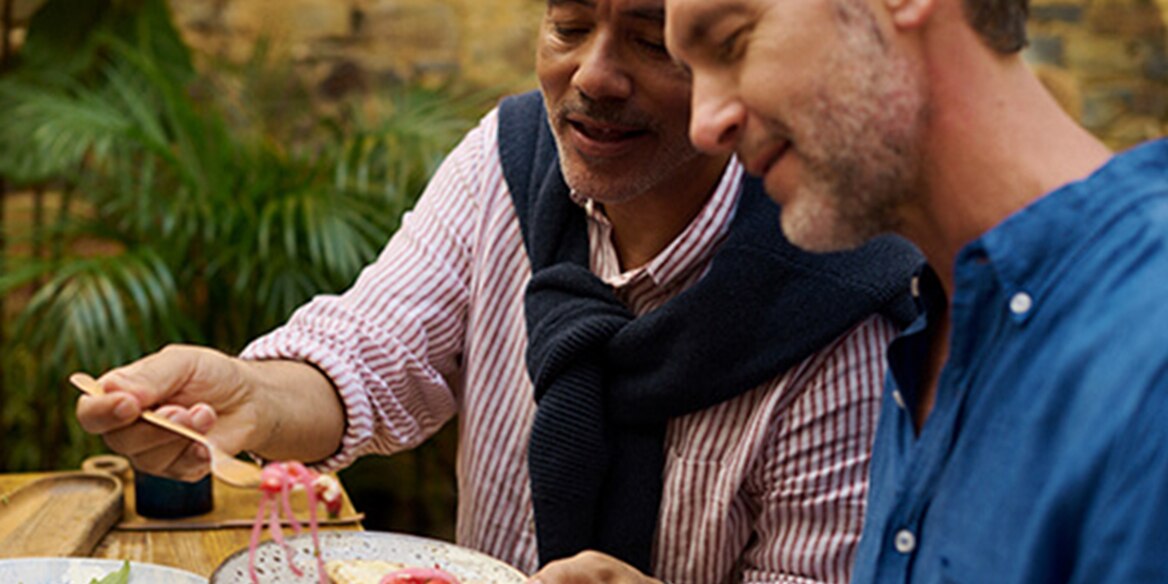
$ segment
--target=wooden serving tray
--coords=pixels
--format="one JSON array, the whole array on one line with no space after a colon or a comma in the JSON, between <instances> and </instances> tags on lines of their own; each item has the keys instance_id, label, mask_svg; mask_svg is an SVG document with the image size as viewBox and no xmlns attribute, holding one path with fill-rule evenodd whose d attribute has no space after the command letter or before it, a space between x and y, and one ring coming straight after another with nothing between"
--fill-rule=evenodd
<instances>
[{"instance_id":1,"label":"wooden serving tray","mask_svg":"<svg viewBox=\"0 0 1168 584\"><path fill-rule=\"evenodd\" d=\"M232 528L252 528L261 495L258 488L238 488L214 478L213 483L213 507L210 512L197 516L181 518L155 519L144 517L137 513L134 494L134 480L126 482L126 507L121 522L114 526L116 530L139 531L165 530L169 531ZM340 517L329 519L323 507L318 508L318 524L326 526L358 524L365 516L352 510L351 505L345 505ZM291 502L293 511L298 521L306 528L309 516L306 494L299 491L292 493ZM285 518L281 523L287 527L291 523Z\"/></svg>"},{"instance_id":2,"label":"wooden serving tray","mask_svg":"<svg viewBox=\"0 0 1168 584\"><path fill-rule=\"evenodd\" d=\"M121 519L123 510L123 485L119 479L106 473L94 472L67 472L36 480L6 495L0 502L0 558L59 556L88 556L111 527Z\"/></svg>"}]
</instances>

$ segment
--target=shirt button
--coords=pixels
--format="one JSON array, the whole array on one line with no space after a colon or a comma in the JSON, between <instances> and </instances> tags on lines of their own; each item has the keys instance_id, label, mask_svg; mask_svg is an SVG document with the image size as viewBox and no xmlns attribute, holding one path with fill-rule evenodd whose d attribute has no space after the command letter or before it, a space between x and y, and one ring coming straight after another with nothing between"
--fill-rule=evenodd
<instances>
[{"instance_id":1,"label":"shirt button","mask_svg":"<svg viewBox=\"0 0 1168 584\"><path fill-rule=\"evenodd\" d=\"M1010 300L1009 307L1012 313L1019 316L1024 314L1032 308L1033 302L1031 296L1025 292L1019 292L1014 294Z\"/></svg>"},{"instance_id":2,"label":"shirt button","mask_svg":"<svg viewBox=\"0 0 1168 584\"><path fill-rule=\"evenodd\" d=\"M906 410L906 404L900 391L895 389L892 393L892 396L898 407L903 410Z\"/></svg>"},{"instance_id":3,"label":"shirt button","mask_svg":"<svg viewBox=\"0 0 1168 584\"><path fill-rule=\"evenodd\" d=\"M894 540L894 544L897 551L903 554L908 554L914 551L916 542L914 534L910 531L906 529L902 529L896 533Z\"/></svg>"}]
</instances>

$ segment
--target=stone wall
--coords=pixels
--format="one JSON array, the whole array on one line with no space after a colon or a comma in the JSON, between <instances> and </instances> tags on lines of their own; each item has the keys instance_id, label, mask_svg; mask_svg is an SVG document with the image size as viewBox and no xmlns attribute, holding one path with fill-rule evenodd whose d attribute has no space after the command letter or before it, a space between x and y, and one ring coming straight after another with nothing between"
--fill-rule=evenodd
<instances>
[{"instance_id":1,"label":"stone wall","mask_svg":"<svg viewBox=\"0 0 1168 584\"><path fill-rule=\"evenodd\" d=\"M198 49L239 61L250 55L258 39L268 39L275 55L289 57L303 76L326 98L406 80L428 83L457 79L502 93L533 87L534 47L544 0L170 0L174 15L189 42ZM1081 123L1118 149L1168 132L1168 0L1032 0L1031 46L1025 54L1050 89ZM42 0L15 0L17 20L22 21ZM18 44L23 33L19 29L13 35Z\"/></svg>"},{"instance_id":2,"label":"stone wall","mask_svg":"<svg viewBox=\"0 0 1168 584\"><path fill-rule=\"evenodd\" d=\"M1033 0L1030 30L1031 44L1026 56L1062 103L1090 130L1117 149L1168 133L1168 0Z\"/></svg>"},{"instance_id":3,"label":"stone wall","mask_svg":"<svg viewBox=\"0 0 1168 584\"><path fill-rule=\"evenodd\" d=\"M305 78L328 94L405 80L436 83L456 78L473 86L508 92L534 87L533 66L536 35L546 2L542 0L168 0L176 22L190 45L203 52L241 62L251 55L258 41L263 39L277 58L289 57ZM45 0L0 0L0 6L11 1L16 27L10 37L17 48L23 40L26 20Z\"/></svg>"},{"instance_id":4,"label":"stone wall","mask_svg":"<svg viewBox=\"0 0 1168 584\"><path fill-rule=\"evenodd\" d=\"M535 0L169 0L176 20L190 43L198 49L237 60L247 58L258 39L266 39L277 55L288 55L312 83L328 94L400 81L440 82L455 78L476 86L511 91L532 86L534 43L544 2Z\"/></svg>"}]
</instances>

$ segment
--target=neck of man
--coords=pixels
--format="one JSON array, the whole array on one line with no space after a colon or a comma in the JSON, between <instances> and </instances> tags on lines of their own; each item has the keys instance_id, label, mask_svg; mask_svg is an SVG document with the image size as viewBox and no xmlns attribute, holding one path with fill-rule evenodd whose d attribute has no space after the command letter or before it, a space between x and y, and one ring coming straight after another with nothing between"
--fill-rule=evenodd
<instances>
[{"instance_id":1,"label":"neck of man","mask_svg":"<svg viewBox=\"0 0 1168 584\"><path fill-rule=\"evenodd\" d=\"M1002 56L983 46L974 32L962 23L926 32L921 41L926 44L925 73L928 85L929 117L924 130L921 204L909 210L901 233L918 245L938 274L948 297L954 294L954 261L961 248L1022 208L1063 185L1086 177L1108 160L1112 153L1064 112L1018 55Z\"/></svg>"},{"instance_id":2,"label":"neck of man","mask_svg":"<svg viewBox=\"0 0 1168 584\"><path fill-rule=\"evenodd\" d=\"M641 194L622 202L604 204L604 211L613 227L613 241L623 270L635 269L648 263L669 245L693 220L713 195L729 158L700 156L668 180Z\"/></svg>"},{"instance_id":3,"label":"neck of man","mask_svg":"<svg viewBox=\"0 0 1168 584\"><path fill-rule=\"evenodd\" d=\"M950 14L948 18L933 18L934 25L919 36L929 109L922 137L922 165L918 199L903 210L899 232L919 247L939 278L948 298L955 294L954 268L957 255L964 246L1055 188L1088 176L1110 158L1111 152L1066 114L1017 55L1003 56L986 47L960 16ZM939 378L948 357L951 314L941 315L929 343L929 357L922 371L922 398L913 413L918 432L927 420L935 400ZM959 2L940 3L941 9L955 10Z\"/></svg>"}]
</instances>

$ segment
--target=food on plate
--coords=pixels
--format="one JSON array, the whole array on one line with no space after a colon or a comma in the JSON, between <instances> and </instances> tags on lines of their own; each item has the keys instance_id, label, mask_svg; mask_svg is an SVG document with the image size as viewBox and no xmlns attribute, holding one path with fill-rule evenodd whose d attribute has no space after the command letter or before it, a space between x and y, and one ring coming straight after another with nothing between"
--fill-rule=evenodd
<instances>
[{"instance_id":1,"label":"food on plate","mask_svg":"<svg viewBox=\"0 0 1168 584\"><path fill-rule=\"evenodd\" d=\"M405 564L372 560L333 560L326 562L325 569L330 582L334 584L378 584L382 576L391 571L403 568Z\"/></svg>"},{"instance_id":2,"label":"food on plate","mask_svg":"<svg viewBox=\"0 0 1168 584\"><path fill-rule=\"evenodd\" d=\"M393 571L383 576L379 584L459 584L457 578L437 567L431 568L408 567Z\"/></svg>"},{"instance_id":3,"label":"food on plate","mask_svg":"<svg viewBox=\"0 0 1168 584\"><path fill-rule=\"evenodd\" d=\"M128 584L130 575L130 564L128 560L125 560L120 568L110 573L99 580L95 578L91 579L89 584Z\"/></svg>"},{"instance_id":4,"label":"food on plate","mask_svg":"<svg viewBox=\"0 0 1168 584\"><path fill-rule=\"evenodd\" d=\"M268 463L262 470L260 487L261 496L249 543L248 570L252 582L258 584L259 578L255 568L255 554L266 518L272 539L282 546L291 571L300 577L304 573L295 563L293 549L286 543L281 527L281 513L290 524L295 534L300 534L303 530L292 509L290 494L296 490L303 490L307 493L309 516L309 531L313 540L313 554L316 560L318 577L322 584L328 583L318 537L317 504L323 502L329 517L337 517L342 503L340 486L333 477L316 473L297 461Z\"/></svg>"},{"instance_id":5,"label":"food on plate","mask_svg":"<svg viewBox=\"0 0 1168 584\"><path fill-rule=\"evenodd\" d=\"M411 567L401 563L376 560L333 560L326 563L325 569L331 584L459 584L459 580L453 575L437 567Z\"/></svg>"}]
</instances>

